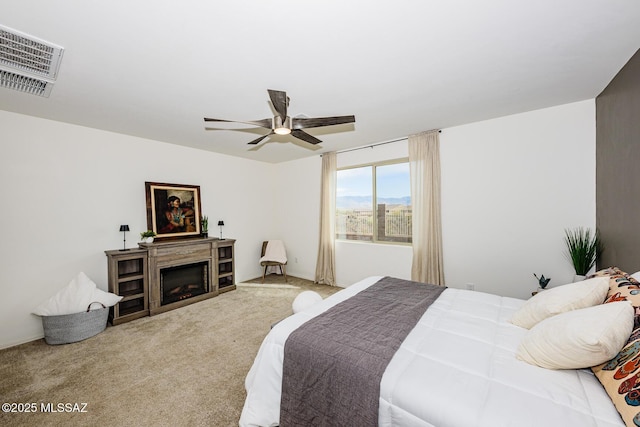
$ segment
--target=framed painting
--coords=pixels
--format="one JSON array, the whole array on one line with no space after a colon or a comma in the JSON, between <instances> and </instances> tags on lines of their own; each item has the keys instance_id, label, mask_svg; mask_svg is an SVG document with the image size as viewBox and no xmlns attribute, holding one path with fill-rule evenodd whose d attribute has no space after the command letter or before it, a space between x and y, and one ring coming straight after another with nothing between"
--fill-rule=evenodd
<instances>
[{"instance_id":1,"label":"framed painting","mask_svg":"<svg viewBox=\"0 0 640 427\"><path fill-rule=\"evenodd\" d=\"M200 236L201 213L200 186L161 183L145 182L148 229L156 232L156 239L169 239L195 237Z\"/></svg>"}]
</instances>

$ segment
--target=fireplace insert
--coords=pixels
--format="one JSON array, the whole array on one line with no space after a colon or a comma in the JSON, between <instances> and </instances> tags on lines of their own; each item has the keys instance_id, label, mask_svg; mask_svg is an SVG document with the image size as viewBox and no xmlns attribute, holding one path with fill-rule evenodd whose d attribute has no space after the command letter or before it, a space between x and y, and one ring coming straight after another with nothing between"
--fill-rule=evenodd
<instances>
[{"instance_id":1,"label":"fireplace insert","mask_svg":"<svg viewBox=\"0 0 640 427\"><path fill-rule=\"evenodd\" d=\"M161 305L166 305L203 294L208 292L209 281L208 278L209 265L208 261L201 262L165 268L160 269L160 283Z\"/></svg>"}]
</instances>

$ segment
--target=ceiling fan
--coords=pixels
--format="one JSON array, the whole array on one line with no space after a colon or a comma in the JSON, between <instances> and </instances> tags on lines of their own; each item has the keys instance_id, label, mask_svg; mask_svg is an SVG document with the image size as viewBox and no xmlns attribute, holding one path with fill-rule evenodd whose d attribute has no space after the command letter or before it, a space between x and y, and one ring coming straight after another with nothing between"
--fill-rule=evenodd
<instances>
[{"instance_id":1,"label":"ceiling fan","mask_svg":"<svg viewBox=\"0 0 640 427\"><path fill-rule=\"evenodd\" d=\"M272 118L250 121L240 121L210 118L204 118L204 122L220 122L243 123L270 129L269 133L249 142L248 144L254 145L271 135L275 134L282 135L290 135L297 138L314 145L323 141L303 131L302 129L351 123L355 123L355 116L351 115L315 118L301 117L291 117L287 115L287 111L289 104L289 98L284 91L273 90L269 89L268 91L273 107L278 114Z\"/></svg>"}]
</instances>

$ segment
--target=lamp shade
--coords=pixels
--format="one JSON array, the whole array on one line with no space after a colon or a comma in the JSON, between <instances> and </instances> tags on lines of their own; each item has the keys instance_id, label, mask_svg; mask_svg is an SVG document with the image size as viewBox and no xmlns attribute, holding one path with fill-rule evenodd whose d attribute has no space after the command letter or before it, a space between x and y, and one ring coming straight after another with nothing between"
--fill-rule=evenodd
<instances>
[{"instance_id":1,"label":"lamp shade","mask_svg":"<svg viewBox=\"0 0 640 427\"><path fill-rule=\"evenodd\" d=\"M224 222L223 220L219 220L217 225L220 226L224 226Z\"/></svg>"},{"instance_id":2,"label":"lamp shade","mask_svg":"<svg viewBox=\"0 0 640 427\"><path fill-rule=\"evenodd\" d=\"M127 225L120 225L120 229L119 231L121 232L130 231L129 226Z\"/></svg>"}]
</instances>

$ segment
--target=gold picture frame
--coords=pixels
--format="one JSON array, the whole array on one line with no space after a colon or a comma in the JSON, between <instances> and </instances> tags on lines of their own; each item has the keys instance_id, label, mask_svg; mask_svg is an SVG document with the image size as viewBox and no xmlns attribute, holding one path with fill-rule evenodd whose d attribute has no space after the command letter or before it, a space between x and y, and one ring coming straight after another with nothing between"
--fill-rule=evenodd
<instances>
[{"instance_id":1,"label":"gold picture frame","mask_svg":"<svg viewBox=\"0 0 640 427\"><path fill-rule=\"evenodd\" d=\"M146 203L147 211L147 227L156 233L155 239L172 239L198 237L201 235L201 212L200 187L195 185L187 185L150 182L145 182Z\"/></svg>"}]
</instances>

